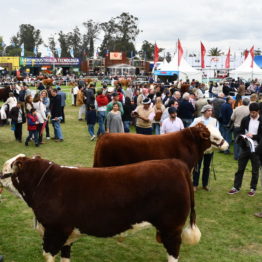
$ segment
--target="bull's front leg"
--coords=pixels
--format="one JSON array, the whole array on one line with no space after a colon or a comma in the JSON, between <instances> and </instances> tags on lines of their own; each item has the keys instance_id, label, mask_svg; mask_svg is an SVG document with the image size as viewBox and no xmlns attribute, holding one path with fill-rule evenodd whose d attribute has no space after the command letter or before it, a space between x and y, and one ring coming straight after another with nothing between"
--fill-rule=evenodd
<instances>
[{"instance_id":1,"label":"bull's front leg","mask_svg":"<svg viewBox=\"0 0 262 262\"><path fill-rule=\"evenodd\" d=\"M61 250L61 258L60 262L70 262L71 246L72 245L66 245L62 247Z\"/></svg>"},{"instance_id":2,"label":"bull's front leg","mask_svg":"<svg viewBox=\"0 0 262 262\"><path fill-rule=\"evenodd\" d=\"M44 253L43 254L46 261L44 262L55 262L55 257L58 253L63 247L69 235L55 228L53 228L45 227L45 230L43 240L43 249ZM70 262L70 260L65 261L63 262Z\"/></svg>"}]
</instances>

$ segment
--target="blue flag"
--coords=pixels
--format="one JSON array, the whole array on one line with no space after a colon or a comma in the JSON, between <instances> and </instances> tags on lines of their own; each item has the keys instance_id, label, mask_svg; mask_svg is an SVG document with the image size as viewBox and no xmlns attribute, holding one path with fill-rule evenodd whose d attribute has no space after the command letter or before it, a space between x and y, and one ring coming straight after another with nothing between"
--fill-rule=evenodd
<instances>
[{"instance_id":1,"label":"blue flag","mask_svg":"<svg viewBox=\"0 0 262 262\"><path fill-rule=\"evenodd\" d=\"M36 57L38 53L38 49L35 45L34 49L34 53Z\"/></svg>"},{"instance_id":2,"label":"blue flag","mask_svg":"<svg viewBox=\"0 0 262 262\"><path fill-rule=\"evenodd\" d=\"M21 46L21 57L24 57L25 52L24 47L24 42Z\"/></svg>"},{"instance_id":3,"label":"blue flag","mask_svg":"<svg viewBox=\"0 0 262 262\"><path fill-rule=\"evenodd\" d=\"M71 47L70 52L71 57L74 58L74 52L73 47Z\"/></svg>"}]
</instances>

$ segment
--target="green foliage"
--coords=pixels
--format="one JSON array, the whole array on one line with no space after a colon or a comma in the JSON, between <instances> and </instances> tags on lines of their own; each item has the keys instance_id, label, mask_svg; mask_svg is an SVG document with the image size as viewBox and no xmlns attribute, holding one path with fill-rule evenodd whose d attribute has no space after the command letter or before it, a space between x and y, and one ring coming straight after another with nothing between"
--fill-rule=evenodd
<instances>
[{"instance_id":1,"label":"green foliage","mask_svg":"<svg viewBox=\"0 0 262 262\"><path fill-rule=\"evenodd\" d=\"M179 262L201 262L205 261L218 262L257 262L262 260L262 246L261 221L253 216L254 212L261 211L261 186L259 185L256 197L247 197L252 168L248 165L244 178L241 192L236 195L228 195L227 192L232 186L235 172L237 168L237 162L233 160L233 156L215 153L214 164L217 178L215 181L211 170L210 181L211 192L207 192L200 189L195 195L197 218L197 223L202 233L202 238L199 244L195 246L188 246L182 245ZM61 87L68 93L67 104L65 108L66 116L66 123L61 125L66 140L62 143L57 143L51 140L43 140L47 143L35 149L32 142L28 148L16 142L9 126L0 127L0 167L8 159L20 153L24 153L30 157L39 153L42 157L63 165L92 166L95 142L90 140L85 121L77 121L79 108L71 106L70 87ZM134 262L167 262L165 248L155 241L155 228L150 228L135 233L131 233L123 239L117 237L105 239L86 236L73 245L72 254L72 262L119 262L123 261ZM0 204L0 254L5 255L5 262L39 262L44 261L42 254L41 238L33 228L33 214L31 210L25 203L8 192L4 190ZM24 124L23 139L27 132ZM52 133L52 126L49 125Z\"/></svg>"},{"instance_id":2,"label":"green foliage","mask_svg":"<svg viewBox=\"0 0 262 262\"><path fill-rule=\"evenodd\" d=\"M208 53L209 56L221 56L222 55L222 51L218 48L217 47L215 48L211 48Z\"/></svg>"},{"instance_id":3,"label":"green foliage","mask_svg":"<svg viewBox=\"0 0 262 262\"><path fill-rule=\"evenodd\" d=\"M60 45L61 51L61 57L68 57L70 56L69 51L70 47L68 39L68 35L64 33L61 30L58 34L59 36L58 41Z\"/></svg>"}]
</instances>

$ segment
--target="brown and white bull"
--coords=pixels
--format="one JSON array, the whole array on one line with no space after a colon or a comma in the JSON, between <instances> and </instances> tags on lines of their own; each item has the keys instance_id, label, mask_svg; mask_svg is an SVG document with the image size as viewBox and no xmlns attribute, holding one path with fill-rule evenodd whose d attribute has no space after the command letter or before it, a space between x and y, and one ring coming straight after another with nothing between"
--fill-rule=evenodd
<instances>
[{"instance_id":1,"label":"brown and white bull","mask_svg":"<svg viewBox=\"0 0 262 262\"><path fill-rule=\"evenodd\" d=\"M97 142L95 150L94 161L93 167L117 166L127 164L134 163L147 160L175 158L182 160L186 163L190 171L198 162L203 156L204 152L211 151L215 148L218 148L223 151L227 149L229 145L222 137L218 129L211 126L207 127L201 123L200 123L193 127L187 128L181 131L160 135L153 135L149 136L137 134L126 133L116 134L112 133L101 136Z\"/></svg>"},{"instance_id":2,"label":"brown and white bull","mask_svg":"<svg viewBox=\"0 0 262 262\"><path fill-rule=\"evenodd\" d=\"M5 162L0 179L0 183L25 201L32 209L37 219L43 227L43 249L46 262L54 262L57 254L61 251L61 262L70 262L70 245L79 238L81 233L99 237L110 237L132 228L132 225L146 221L150 222L157 230L157 239L162 242L168 253L168 262L177 262L181 241L181 234L185 242L193 244L198 243L201 234L195 223L194 195L188 168L182 161L175 159L157 160L147 161L119 167L97 168L82 168L61 166L39 157L29 158L21 154ZM184 225L190 213L190 227L182 232Z\"/></svg>"}]
</instances>

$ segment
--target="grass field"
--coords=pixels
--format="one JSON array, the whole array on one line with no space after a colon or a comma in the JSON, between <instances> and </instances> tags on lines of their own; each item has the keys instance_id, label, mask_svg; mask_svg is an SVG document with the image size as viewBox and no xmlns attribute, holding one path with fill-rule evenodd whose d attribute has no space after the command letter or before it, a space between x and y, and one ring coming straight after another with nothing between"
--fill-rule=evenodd
<instances>
[{"instance_id":1,"label":"grass field","mask_svg":"<svg viewBox=\"0 0 262 262\"><path fill-rule=\"evenodd\" d=\"M202 238L199 244L195 246L181 246L180 262L202 262L206 261L217 262L257 262L262 261L262 220L254 217L252 213L262 210L262 195L260 181L258 187L256 197L247 197L251 174L251 169L249 164L245 174L242 190L239 194L231 196L226 193L232 186L234 174L237 167L237 162L233 160L233 156L215 153L214 163L217 179L211 173L210 180L211 193L201 190L196 192L197 223L202 233ZM56 143L51 140L45 140L46 144L36 149L32 144L28 147L16 142L9 126L0 127L0 167L8 159L19 153L23 153L29 156L39 154L43 157L63 165L92 166L95 141L91 141L87 131L86 123L77 120L78 108L72 107L69 100L66 109L66 123L62 125L64 136L64 143ZM105 239L86 236L74 244L72 251L72 262L166 262L166 252L162 245L158 244L155 240L155 231L153 227L127 236L121 243L118 237ZM5 255L5 262L39 262L44 261L42 255L41 240L38 234L33 228L33 214L26 204L5 190L0 201L0 254ZM26 128L24 124L23 138L27 135Z\"/></svg>"}]
</instances>

